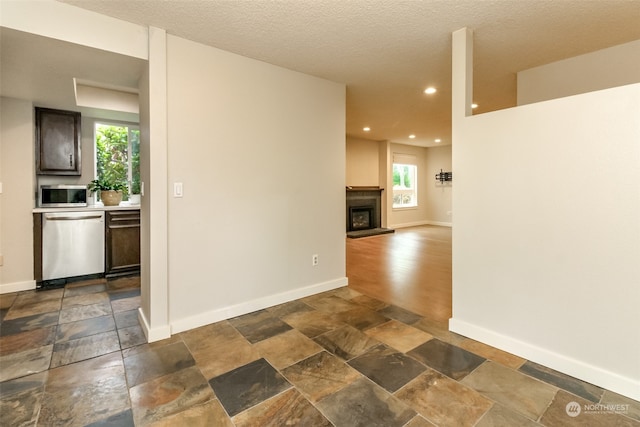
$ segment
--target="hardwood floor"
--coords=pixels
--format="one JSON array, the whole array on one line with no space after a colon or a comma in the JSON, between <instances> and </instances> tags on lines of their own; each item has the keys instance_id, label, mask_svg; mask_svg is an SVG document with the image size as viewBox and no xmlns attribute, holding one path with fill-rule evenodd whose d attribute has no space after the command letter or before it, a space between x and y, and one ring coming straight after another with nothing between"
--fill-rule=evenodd
<instances>
[{"instance_id":1,"label":"hardwood floor","mask_svg":"<svg viewBox=\"0 0 640 427\"><path fill-rule=\"evenodd\" d=\"M452 313L452 285L451 228L435 226L421 226L396 230L393 234L357 239L346 239L346 270L350 288L388 303L392 303L438 322L447 322Z\"/></svg>"}]
</instances>

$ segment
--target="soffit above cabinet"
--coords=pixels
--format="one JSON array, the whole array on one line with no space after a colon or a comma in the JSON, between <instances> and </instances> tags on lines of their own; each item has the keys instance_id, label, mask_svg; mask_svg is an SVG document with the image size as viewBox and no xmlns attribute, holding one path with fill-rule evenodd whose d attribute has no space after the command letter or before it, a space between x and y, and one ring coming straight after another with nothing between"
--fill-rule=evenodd
<instances>
[{"instance_id":1,"label":"soffit above cabinet","mask_svg":"<svg viewBox=\"0 0 640 427\"><path fill-rule=\"evenodd\" d=\"M89 82L98 82L103 87L117 87L137 91L139 79L145 69L146 61L140 59L14 30L0 26L0 72L2 76L0 80L0 96L28 100L39 106L81 112L83 116L95 118L138 122L138 115L129 111L117 111L76 105L74 78Z\"/></svg>"}]
</instances>

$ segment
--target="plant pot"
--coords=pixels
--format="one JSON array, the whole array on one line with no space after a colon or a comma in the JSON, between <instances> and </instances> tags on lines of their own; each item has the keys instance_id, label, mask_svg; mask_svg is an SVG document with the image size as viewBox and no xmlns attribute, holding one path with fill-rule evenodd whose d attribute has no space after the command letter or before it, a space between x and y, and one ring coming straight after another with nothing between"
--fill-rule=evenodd
<instances>
[{"instance_id":1,"label":"plant pot","mask_svg":"<svg viewBox=\"0 0 640 427\"><path fill-rule=\"evenodd\" d=\"M131 194L129 197L129 203L132 205L140 205L141 201L141 195L139 194Z\"/></svg>"},{"instance_id":2,"label":"plant pot","mask_svg":"<svg viewBox=\"0 0 640 427\"><path fill-rule=\"evenodd\" d=\"M106 190L100 191L100 196L104 206L118 206L122 199L122 191Z\"/></svg>"}]
</instances>

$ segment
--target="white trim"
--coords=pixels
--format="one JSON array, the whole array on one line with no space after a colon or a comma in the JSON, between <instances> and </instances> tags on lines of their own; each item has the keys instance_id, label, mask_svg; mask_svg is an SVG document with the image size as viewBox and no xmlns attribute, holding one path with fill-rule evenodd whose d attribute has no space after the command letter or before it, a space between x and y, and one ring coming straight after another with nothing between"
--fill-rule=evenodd
<instances>
[{"instance_id":1,"label":"white trim","mask_svg":"<svg viewBox=\"0 0 640 427\"><path fill-rule=\"evenodd\" d=\"M399 224L393 224L388 227L394 229L403 228L414 227L416 226L429 225L429 221L424 220L426 221L419 221L407 223Z\"/></svg>"},{"instance_id":2,"label":"white trim","mask_svg":"<svg viewBox=\"0 0 640 427\"><path fill-rule=\"evenodd\" d=\"M348 285L348 277L344 277L337 279L281 293L260 298L230 306L216 309L178 320L171 323L171 333L173 334L185 331L206 325L277 305L323 292L343 287Z\"/></svg>"},{"instance_id":3,"label":"white trim","mask_svg":"<svg viewBox=\"0 0 640 427\"><path fill-rule=\"evenodd\" d=\"M419 221L407 223L398 224L394 224L388 227L394 229L420 226L429 225L449 227L453 227L451 222L445 222L425 220L423 221Z\"/></svg>"},{"instance_id":4,"label":"white trim","mask_svg":"<svg viewBox=\"0 0 640 427\"><path fill-rule=\"evenodd\" d=\"M524 342L512 337L504 335L452 317L449 321L449 330L524 358L574 377L628 397L635 400L640 400L640 381L625 377L597 366L591 365L579 360Z\"/></svg>"},{"instance_id":5,"label":"white trim","mask_svg":"<svg viewBox=\"0 0 640 427\"><path fill-rule=\"evenodd\" d=\"M452 227L452 222L431 221L430 221L427 221L427 225L441 226L446 227Z\"/></svg>"},{"instance_id":6,"label":"white trim","mask_svg":"<svg viewBox=\"0 0 640 427\"><path fill-rule=\"evenodd\" d=\"M418 210L418 205L415 205L411 206L404 206L392 207L393 212L398 211L405 211L414 210Z\"/></svg>"},{"instance_id":7,"label":"white trim","mask_svg":"<svg viewBox=\"0 0 640 427\"><path fill-rule=\"evenodd\" d=\"M0 285L0 294L16 292L36 289L36 284L35 280L28 280L30 281L17 282L9 283Z\"/></svg>"},{"instance_id":8,"label":"white trim","mask_svg":"<svg viewBox=\"0 0 640 427\"><path fill-rule=\"evenodd\" d=\"M171 336L171 331L169 325L165 325L161 327L152 329L149 325L149 323L146 318L142 309L139 306L138 311L138 318L144 333L149 343L172 337Z\"/></svg>"}]
</instances>

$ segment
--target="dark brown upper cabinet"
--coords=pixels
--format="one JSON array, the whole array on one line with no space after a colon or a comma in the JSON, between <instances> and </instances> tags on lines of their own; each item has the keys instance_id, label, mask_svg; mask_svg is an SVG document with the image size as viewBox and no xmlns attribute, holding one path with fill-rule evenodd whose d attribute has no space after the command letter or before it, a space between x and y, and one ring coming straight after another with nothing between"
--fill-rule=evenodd
<instances>
[{"instance_id":1,"label":"dark brown upper cabinet","mask_svg":"<svg viewBox=\"0 0 640 427\"><path fill-rule=\"evenodd\" d=\"M41 175L81 175L81 114L77 112L59 110L35 107L36 135L36 174Z\"/></svg>"}]
</instances>

